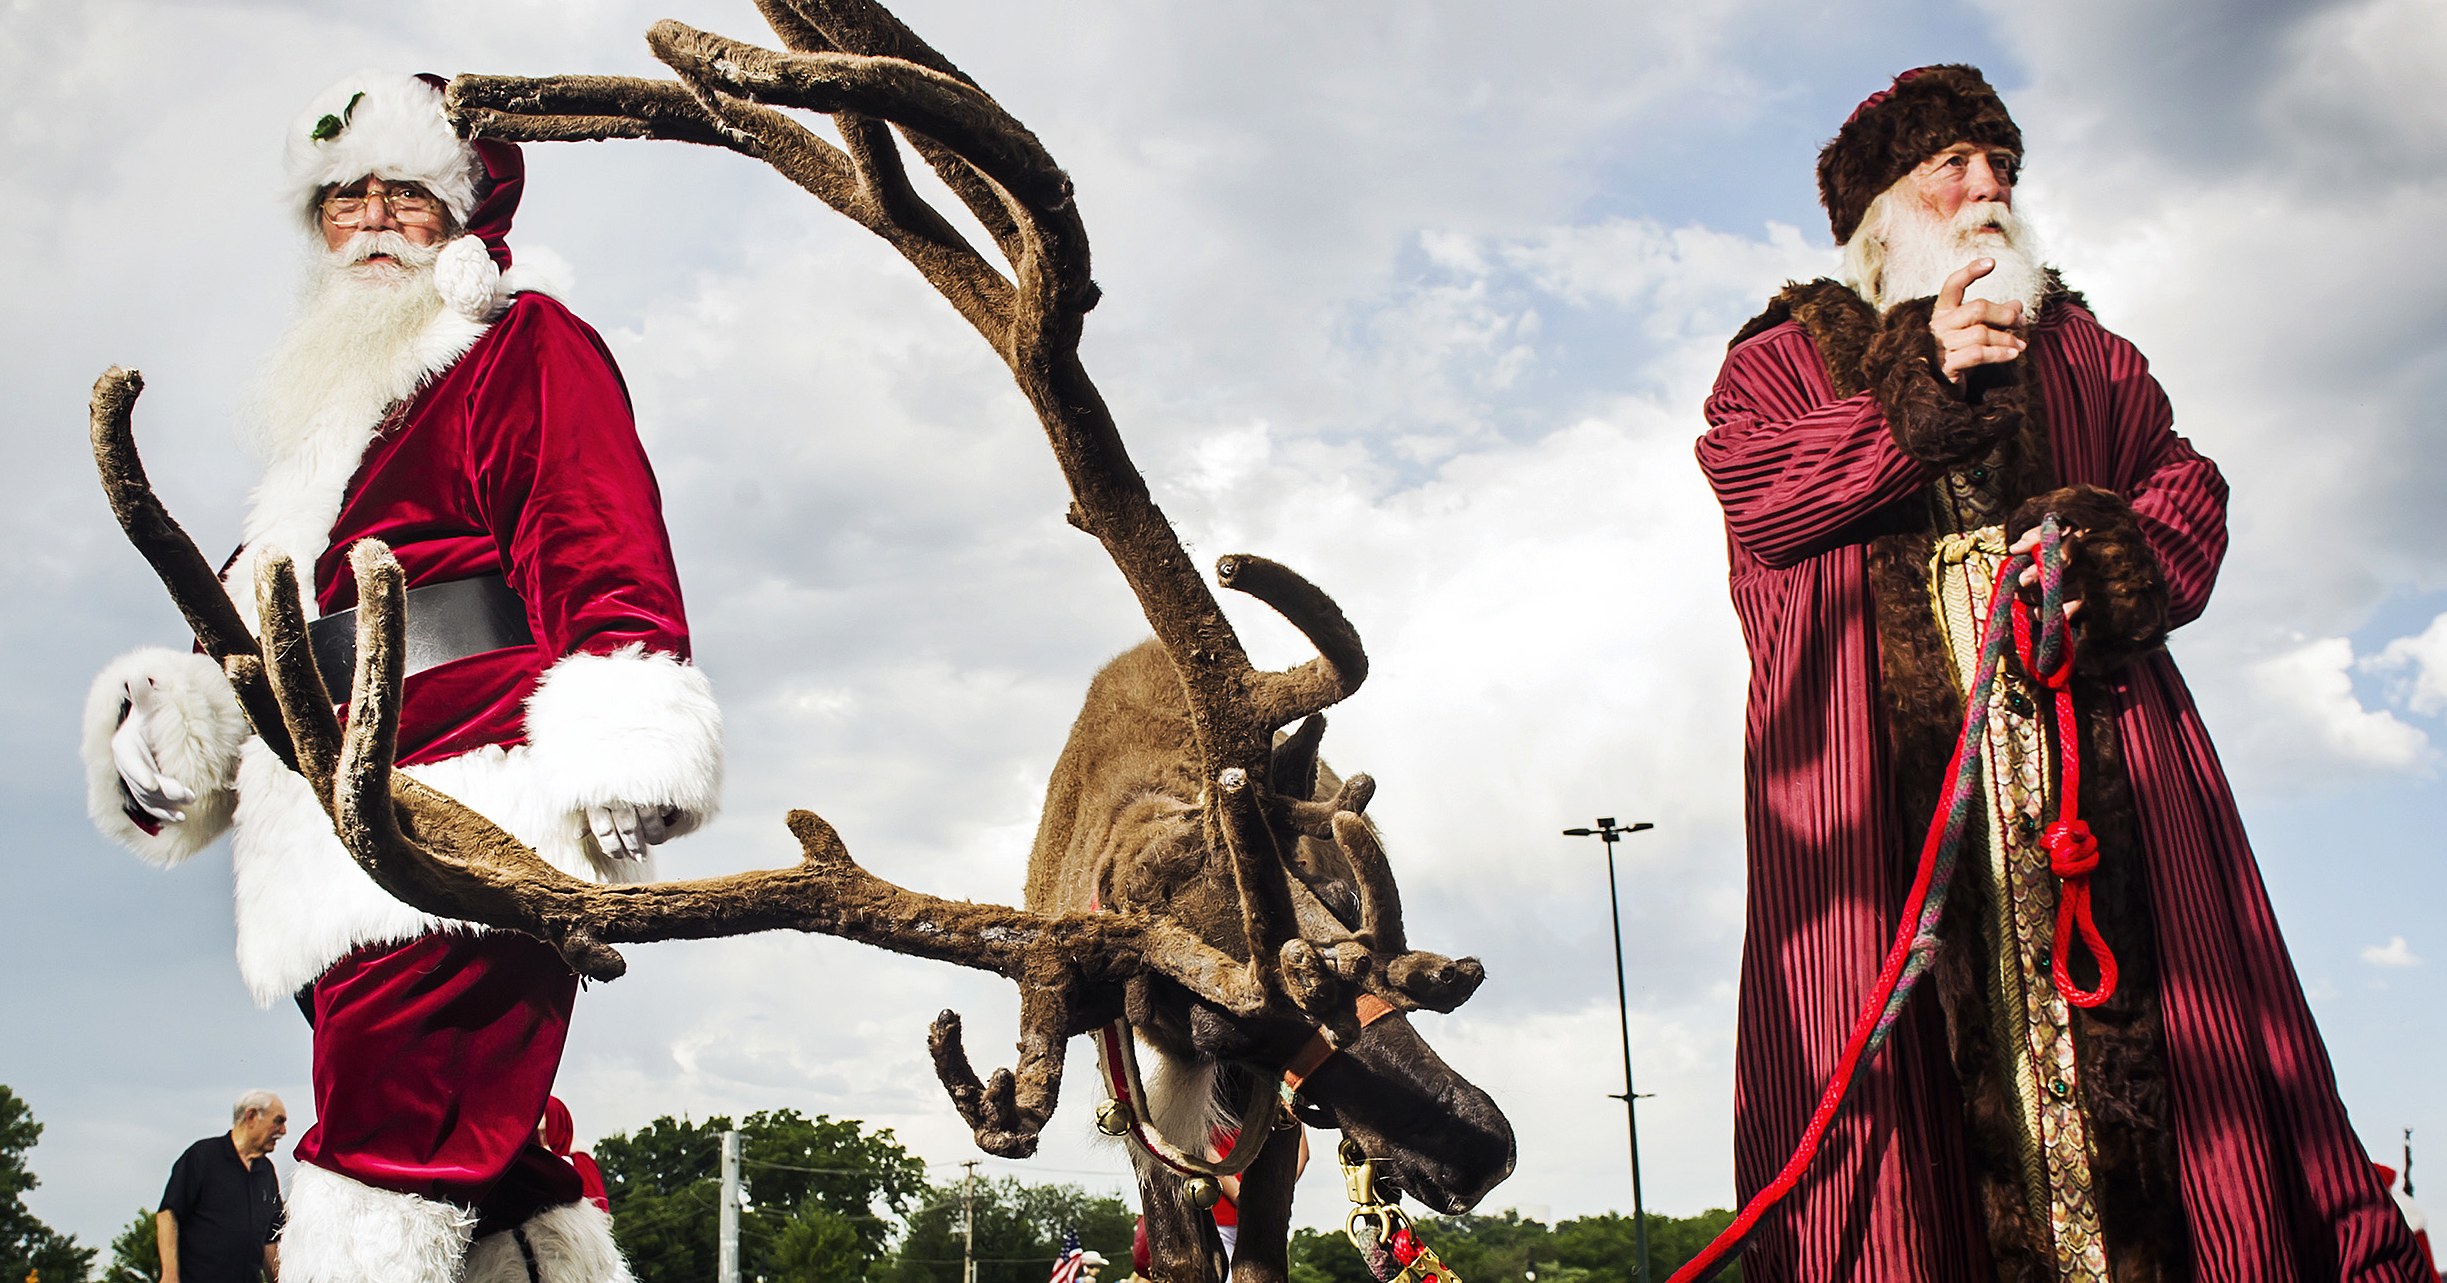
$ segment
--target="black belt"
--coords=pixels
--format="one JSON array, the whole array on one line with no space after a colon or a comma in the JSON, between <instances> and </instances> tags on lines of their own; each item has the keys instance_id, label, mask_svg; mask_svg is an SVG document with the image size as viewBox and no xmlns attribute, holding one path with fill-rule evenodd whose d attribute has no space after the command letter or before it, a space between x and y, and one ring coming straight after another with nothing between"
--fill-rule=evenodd
<instances>
[{"instance_id":1,"label":"black belt","mask_svg":"<svg viewBox=\"0 0 2447 1283\"><path fill-rule=\"evenodd\" d=\"M465 657L490 651L533 644L524 603L499 574L427 584L405 592L404 675L410 675ZM357 658L357 610L353 608L317 619L309 625L309 641L318 666L335 703L349 700Z\"/></svg>"}]
</instances>

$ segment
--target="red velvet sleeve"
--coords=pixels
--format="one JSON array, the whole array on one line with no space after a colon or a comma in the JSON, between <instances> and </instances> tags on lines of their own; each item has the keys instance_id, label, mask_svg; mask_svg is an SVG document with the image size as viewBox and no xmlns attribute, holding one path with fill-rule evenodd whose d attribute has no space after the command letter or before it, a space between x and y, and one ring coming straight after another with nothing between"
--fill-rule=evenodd
<instances>
[{"instance_id":1,"label":"red velvet sleeve","mask_svg":"<svg viewBox=\"0 0 2447 1283\"><path fill-rule=\"evenodd\" d=\"M522 294L498 325L510 329L494 350L473 403L477 497L502 552L508 583L528 605L529 623L539 646L547 655L604 654L631 643L686 659L690 652L679 587L656 483L638 436L624 384L608 351L593 330L551 299Z\"/></svg>"},{"instance_id":2,"label":"red velvet sleeve","mask_svg":"<svg viewBox=\"0 0 2447 1283\"><path fill-rule=\"evenodd\" d=\"M1930 468L1904 454L1894 443L1878 403L1870 393L1836 400L1815 347L1797 326L1785 326L1740 345L1728 357L1704 410L1710 427L1697 444L1698 461L1720 501L1734 545L1770 567L1790 566L1862 536L1856 528L1871 514L1922 489L1934 475Z\"/></svg>"}]
</instances>

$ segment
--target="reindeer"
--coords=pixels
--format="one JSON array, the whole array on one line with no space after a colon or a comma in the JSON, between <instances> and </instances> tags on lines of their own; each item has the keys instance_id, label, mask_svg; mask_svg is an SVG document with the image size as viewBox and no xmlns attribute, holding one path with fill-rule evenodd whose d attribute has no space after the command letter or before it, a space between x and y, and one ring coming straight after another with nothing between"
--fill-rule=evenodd
<instances>
[{"instance_id":1,"label":"reindeer","mask_svg":"<svg viewBox=\"0 0 2447 1283\"><path fill-rule=\"evenodd\" d=\"M1133 1145L1159 1279L1220 1278L1217 1238L1202 1212L1217 1174L1244 1173L1237 1283L1283 1280L1294 1147L1265 1144L1288 1068L1304 1118L1339 1130L1374 1160L1380 1184L1450 1213L1468 1209L1512 1170L1511 1128L1489 1097L1448 1068L1407 1021L1410 1010L1451 1011L1484 979L1480 964L1408 948L1393 874L1364 811L1374 784L1336 776L1316 759L1323 711L1358 688L1368 665L1357 634L1331 599L1293 571L1258 556L1225 556L1215 578L1282 613L1318 650L1289 671L1258 671L1150 494L1076 352L1083 319L1099 297L1070 181L1027 128L874 0L757 0L786 53L662 21L646 39L677 79L460 76L447 90L454 121L468 135L537 142L661 137L752 155L895 247L1005 361L1042 424L1073 496L1067 519L1103 543L1157 635L1099 673L1052 776L1022 908L943 899L896 886L858 866L827 822L802 809L786 819L804 852L798 865L691 881L600 886L560 873L479 814L393 769L401 673L402 575L386 549L368 540L349 553L361 600L358 665L344 729L308 645L293 566L271 560L255 582L263 634L252 638L218 578L151 489L132 441L138 374L106 371L91 401L95 454L114 512L231 682L257 734L312 786L351 855L390 895L427 912L536 935L585 977L608 981L626 971L617 944L795 928L997 973L1019 985L1022 1029L1016 1065L980 1081L963 1047L958 1014L938 1015L928 1041L937 1072L982 1149L1011 1158L1031 1155L1058 1101L1067 1041L1098 1031L1111 1099L1099 1120ZM1255 1088L1239 1111L1243 1140L1222 1160L1205 1156L1205 1122L1185 1144L1154 1121L1135 1067L1142 1040L1188 1088L1185 1112L1203 1121L1218 1066ZM981 224L1009 271L998 270L911 186L894 127ZM830 113L843 143L837 147L776 108Z\"/></svg>"}]
</instances>

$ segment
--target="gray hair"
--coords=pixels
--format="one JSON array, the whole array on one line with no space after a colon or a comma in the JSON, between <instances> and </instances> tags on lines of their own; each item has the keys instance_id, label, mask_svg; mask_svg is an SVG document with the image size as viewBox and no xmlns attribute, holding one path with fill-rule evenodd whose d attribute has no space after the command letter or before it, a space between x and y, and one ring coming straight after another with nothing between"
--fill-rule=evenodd
<instances>
[{"instance_id":1,"label":"gray hair","mask_svg":"<svg viewBox=\"0 0 2447 1283\"><path fill-rule=\"evenodd\" d=\"M278 1103L277 1095L268 1090L256 1089L242 1094L233 1104L232 1123L242 1122L249 1113L270 1113Z\"/></svg>"}]
</instances>

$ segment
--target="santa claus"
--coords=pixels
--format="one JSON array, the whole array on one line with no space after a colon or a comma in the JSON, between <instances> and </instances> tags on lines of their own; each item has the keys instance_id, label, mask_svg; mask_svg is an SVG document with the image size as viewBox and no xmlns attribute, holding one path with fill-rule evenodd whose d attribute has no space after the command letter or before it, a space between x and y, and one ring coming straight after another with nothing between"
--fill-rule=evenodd
<instances>
[{"instance_id":1,"label":"santa claus","mask_svg":"<svg viewBox=\"0 0 2447 1283\"><path fill-rule=\"evenodd\" d=\"M1732 594L1752 660L1746 747L1749 884L1737 1066L1737 1179L1745 1200L1768 1184L1800 1140L1888 945L1954 748L1994 569L2052 513L2072 532L2064 573L2078 645L2070 745L2031 673L2007 673L1989 705L1975 831L1940 924L1933 1001L1909 1009L1880 1062L1861 1075L1807 1178L1750 1242L1749 1280L2394 1280L2419 1278L2411 1236L2362 1157L2213 749L2162 639L2203 610L2225 549L2225 482L2183 436L2145 360L2046 269L2014 204L2023 136L1977 69L1940 65L1905 73L1854 111L1819 157L1819 187L1843 256L1843 278L1791 285L1736 336L1709 401L1698 457L1726 513ZM2051 847L2047 828L2078 800L2059 796L2067 753L2079 764L2078 811L2099 839L2095 870ZM2067 947L2059 901L2089 901L2118 979Z\"/></svg>"},{"instance_id":2,"label":"santa claus","mask_svg":"<svg viewBox=\"0 0 2447 1283\"><path fill-rule=\"evenodd\" d=\"M690 648L660 500L617 368L596 333L512 267L507 237L524 178L515 146L459 138L445 115L440 79L371 72L348 77L319 95L288 132L286 166L293 205L314 240L301 309L261 377L248 428L265 461L225 582L252 623L256 567L277 554L296 561L324 673L344 683L353 644L351 543L377 537L392 547L407 575L407 657L398 758L409 773L477 809L568 873L606 881L649 878L651 848L713 814L721 777L720 714ZM307 786L253 737L219 668L194 653L144 648L108 665L89 698L84 739L92 816L105 833L166 866L231 833L240 972L259 1003L294 997L313 1025L314 1127L302 1138L281 1253L285 1283L627 1279L602 1211L582 1200L576 1172L536 1143L578 980L540 941L417 912L385 895L345 853Z\"/></svg>"}]
</instances>

